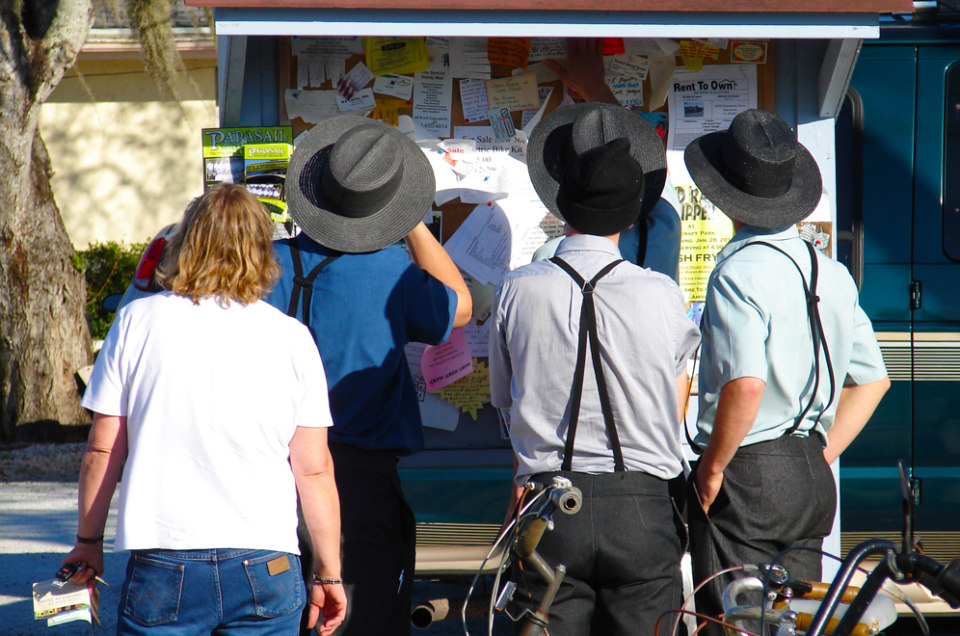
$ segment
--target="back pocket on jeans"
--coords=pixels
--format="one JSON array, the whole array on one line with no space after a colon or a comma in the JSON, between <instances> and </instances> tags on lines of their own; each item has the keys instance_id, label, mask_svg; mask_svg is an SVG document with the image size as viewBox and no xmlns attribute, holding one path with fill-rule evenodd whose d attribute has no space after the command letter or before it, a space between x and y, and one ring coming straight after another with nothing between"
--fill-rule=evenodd
<instances>
[{"instance_id":1,"label":"back pocket on jeans","mask_svg":"<svg viewBox=\"0 0 960 636\"><path fill-rule=\"evenodd\" d=\"M129 579L123 604L124 614L144 625L151 626L177 621L183 578L183 566L155 559L145 555L134 555Z\"/></svg>"},{"instance_id":2,"label":"back pocket on jeans","mask_svg":"<svg viewBox=\"0 0 960 636\"><path fill-rule=\"evenodd\" d=\"M287 615L300 609L303 603L303 595L304 583L301 576L299 559L295 556L282 552L273 552L245 562L244 566L252 591L257 617L272 618ZM284 557L288 559L290 567L284 571L271 575L268 569L267 563L279 557Z\"/></svg>"}]
</instances>

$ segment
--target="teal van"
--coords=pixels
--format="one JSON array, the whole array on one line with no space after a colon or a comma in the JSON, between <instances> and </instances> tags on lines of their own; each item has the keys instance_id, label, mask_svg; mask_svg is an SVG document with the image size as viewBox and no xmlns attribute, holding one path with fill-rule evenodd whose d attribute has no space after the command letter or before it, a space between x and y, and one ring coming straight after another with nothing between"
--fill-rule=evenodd
<instances>
[{"instance_id":1,"label":"teal van","mask_svg":"<svg viewBox=\"0 0 960 636\"><path fill-rule=\"evenodd\" d=\"M862 305L873 322L893 384L865 430L842 457L840 477L844 551L868 536L898 537L901 525L896 459L903 458L909 470L915 503L914 527L926 553L946 562L960 555L960 213L960 12L952 21L915 19L881 25L881 39L862 44L846 102L837 121L838 258L849 267L860 287Z\"/></svg>"}]
</instances>

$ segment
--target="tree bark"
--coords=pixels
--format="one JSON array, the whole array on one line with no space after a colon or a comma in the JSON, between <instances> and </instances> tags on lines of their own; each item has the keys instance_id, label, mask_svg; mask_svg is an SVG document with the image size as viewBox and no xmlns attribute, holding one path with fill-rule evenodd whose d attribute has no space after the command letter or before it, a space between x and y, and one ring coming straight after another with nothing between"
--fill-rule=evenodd
<instances>
[{"instance_id":1,"label":"tree bark","mask_svg":"<svg viewBox=\"0 0 960 636\"><path fill-rule=\"evenodd\" d=\"M73 248L65 230L50 184L51 168L46 148L37 128L40 107L60 81L68 68L74 63L92 22L91 0L23 0L19 2L0 2L0 439L14 438L21 426L56 423L70 425L89 422L85 411L80 407L75 372L90 361L90 334L84 318L85 286L83 275L72 264Z\"/></svg>"}]
</instances>

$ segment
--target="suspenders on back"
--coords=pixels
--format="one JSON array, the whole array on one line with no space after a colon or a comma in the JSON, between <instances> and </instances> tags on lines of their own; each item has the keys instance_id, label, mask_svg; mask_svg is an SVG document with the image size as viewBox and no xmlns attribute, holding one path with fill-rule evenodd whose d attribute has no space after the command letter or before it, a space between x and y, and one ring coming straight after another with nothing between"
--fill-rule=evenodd
<instances>
[{"instance_id":1,"label":"suspenders on back","mask_svg":"<svg viewBox=\"0 0 960 636\"><path fill-rule=\"evenodd\" d=\"M811 329L815 370L814 384L811 397L807 404L785 435L790 435L798 429L804 418L811 409L816 398L819 387L821 374L820 359L820 350L822 346L827 368L830 385L830 392L828 401L817 417L811 430L818 424L823 413L828 409L834 400L836 387L834 373L818 307L820 299L817 295L818 265L815 248L810 242L803 240L804 244L808 250L811 261L811 273L809 285L798 264L790 255L780 248L772 244L761 241L750 242L740 248L742 249L751 245L759 245L768 247L781 253L789 259L800 275L806 300L808 318Z\"/></svg>"},{"instance_id":2,"label":"suspenders on back","mask_svg":"<svg viewBox=\"0 0 960 636\"><path fill-rule=\"evenodd\" d=\"M321 271L342 254L335 254L328 256L311 270L307 276L303 277L303 267L299 249L294 238L290 244L291 257L294 270L293 286L287 314L292 317L297 317L297 312L300 304L301 292L303 297L303 311L301 321L313 335L313 330L310 326L310 311L314 282Z\"/></svg>"},{"instance_id":3,"label":"suspenders on back","mask_svg":"<svg viewBox=\"0 0 960 636\"><path fill-rule=\"evenodd\" d=\"M566 272L581 288L582 300L577 358L573 385L570 400L570 417L561 470L572 471L572 460L574 449L574 442L579 416L586 361L586 346L589 337L590 347L604 421L614 456L615 470L621 472L626 471L618 434L613 417L610 401L602 369L596 318L595 304L593 299L596 283L620 263L622 259L611 262L597 273L591 280L587 281L567 263L556 255L550 260Z\"/></svg>"},{"instance_id":4,"label":"suspenders on back","mask_svg":"<svg viewBox=\"0 0 960 636\"><path fill-rule=\"evenodd\" d=\"M797 431L803 420L812 407L816 399L821 377L820 352L822 347L827 369L830 386L829 398L810 430L815 428L824 412L828 410L835 397L836 385L834 373L818 307L820 299L817 295L818 271L818 263L814 246L805 239L803 242L807 249L811 260L811 275L809 284L796 260L781 248L763 241L752 241L735 250L732 255L752 245L765 246L779 252L788 258L800 275L806 302L808 319L812 334L815 376L811 397L789 430L783 435L790 435ZM694 443L685 426L689 445L698 454L704 450Z\"/></svg>"}]
</instances>

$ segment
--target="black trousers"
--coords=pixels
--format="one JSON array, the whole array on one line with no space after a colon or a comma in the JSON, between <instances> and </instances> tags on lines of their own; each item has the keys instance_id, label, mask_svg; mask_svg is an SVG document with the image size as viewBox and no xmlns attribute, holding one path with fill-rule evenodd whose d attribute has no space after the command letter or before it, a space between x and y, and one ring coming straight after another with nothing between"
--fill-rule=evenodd
<instances>
[{"instance_id":1,"label":"black trousers","mask_svg":"<svg viewBox=\"0 0 960 636\"><path fill-rule=\"evenodd\" d=\"M558 511L553 517L556 527L544 534L537 550L550 566L566 565L566 574L550 611L548 631L551 636L618 636L653 635L657 619L666 611L678 607L682 599L680 563L683 550L682 521L669 493L669 482L641 472L623 472L594 475L565 471L537 475L534 480L548 484L556 474L566 477L582 491L583 503L580 511L570 516ZM547 585L531 566L514 564L514 580L518 582L520 608L537 608ZM669 615L661 623L660 635L668 634L673 623Z\"/></svg>"},{"instance_id":2,"label":"black trousers","mask_svg":"<svg viewBox=\"0 0 960 636\"><path fill-rule=\"evenodd\" d=\"M341 535L342 575L348 599L348 606L345 621L336 631L337 636L409 635L411 628L410 618L415 568L416 530L414 517L401 488L396 455L385 451L368 451L342 444L330 443L341 510ZM305 579L313 557L304 527L300 529L301 549Z\"/></svg>"},{"instance_id":3,"label":"black trousers","mask_svg":"<svg viewBox=\"0 0 960 636\"><path fill-rule=\"evenodd\" d=\"M707 516L702 510L694 485L695 467L688 482L687 509L694 584L699 584L721 569L738 565L776 562L785 567L793 578L811 581L820 581L822 540L831 530L836 508L836 487L831 469L823 457L820 436L812 435L805 438L789 436L740 448L726 469L720 491ZM697 611L715 617L722 611L722 590L737 574L732 573L712 579L696 596ZM707 634L722 634L722 630L711 624L705 629Z\"/></svg>"}]
</instances>

